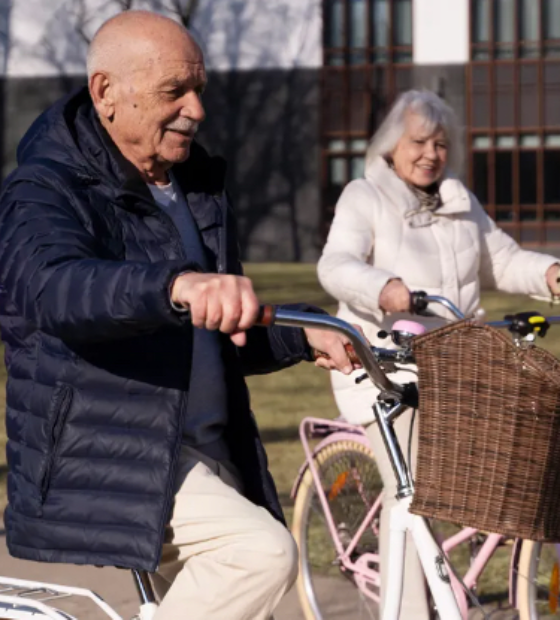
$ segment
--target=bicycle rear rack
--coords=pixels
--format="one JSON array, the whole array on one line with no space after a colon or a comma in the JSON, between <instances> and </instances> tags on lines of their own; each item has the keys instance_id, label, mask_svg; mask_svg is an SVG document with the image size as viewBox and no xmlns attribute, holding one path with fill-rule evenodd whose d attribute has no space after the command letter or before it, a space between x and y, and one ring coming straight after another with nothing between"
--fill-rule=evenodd
<instances>
[{"instance_id":1,"label":"bicycle rear rack","mask_svg":"<svg viewBox=\"0 0 560 620\"><path fill-rule=\"evenodd\" d=\"M51 603L57 604L57 602L75 596L89 599L112 620L123 620L100 596L87 589L9 578L0 576L0 618L21 618L23 614L28 614L31 620L34 616L51 618L55 620L76 620L76 618L66 612L51 607Z\"/></svg>"}]
</instances>

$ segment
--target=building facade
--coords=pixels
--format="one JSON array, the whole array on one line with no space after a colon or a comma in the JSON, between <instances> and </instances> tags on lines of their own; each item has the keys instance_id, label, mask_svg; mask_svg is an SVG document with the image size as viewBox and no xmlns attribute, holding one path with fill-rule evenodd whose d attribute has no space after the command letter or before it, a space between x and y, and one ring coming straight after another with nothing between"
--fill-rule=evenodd
<instances>
[{"instance_id":1,"label":"building facade","mask_svg":"<svg viewBox=\"0 0 560 620\"><path fill-rule=\"evenodd\" d=\"M190 27L204 49L210 81L204 98L208 116L199 134L204 146L228 160L228 183L238 214L242 251L246 260L313 261L318 257L339 193L347 182L363 174L363 157L367 142L395 97L408 88L434 89L453 106L462 125L463 162L459 172L499 224L525 246L540 247L560 245L560 0L190 0L0 0L0 61L3 75L0 85L0 133L3 175L15 166L15 150L20 137L39 112L66 91L85 83L85 52L88 40L102 20L127 6L153 9L184 19L189 11Z\"/></svg>"}]
</instances>

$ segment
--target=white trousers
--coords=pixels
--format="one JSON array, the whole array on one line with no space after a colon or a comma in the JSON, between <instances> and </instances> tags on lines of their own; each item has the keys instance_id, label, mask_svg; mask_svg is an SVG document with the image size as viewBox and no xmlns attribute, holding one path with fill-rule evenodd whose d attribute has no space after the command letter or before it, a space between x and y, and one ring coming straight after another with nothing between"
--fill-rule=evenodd
<instances>
[{"instance_id":1,"label":"white trousers","mask_svg":"<svg viewBox=\"0 0 560 620\"><path fill-rule=\"evenodd\" d=\"M155 620L268 620L282 597L295 581L297 574L297 547L289 531L263 508L258 507L242 496L237 479L222 465L207 458L200 462L195 451L183 449L172 518L167 528L161 563L153 579L154 587L161 602Z\"/></svg>"}]
</instances>

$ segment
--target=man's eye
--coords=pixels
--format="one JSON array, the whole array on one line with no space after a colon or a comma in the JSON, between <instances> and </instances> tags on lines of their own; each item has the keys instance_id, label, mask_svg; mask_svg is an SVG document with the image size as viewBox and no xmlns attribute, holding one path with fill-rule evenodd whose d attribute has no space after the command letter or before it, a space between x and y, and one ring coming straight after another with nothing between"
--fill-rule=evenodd
<instances>
[{"instance_id":1,"label":"man's eye","mask_svg":"<svg viewBox=\"0 0 560 620\"><path fill-rule=\"evenodd\" d=\"M444 149L446 150L448 147L446 143L439 143L435 146L437 146L437 148Z\"/></svg>"},{"instance_id":2,"label":"man's eye","mask_svg":"<svg viewBox=\"0 0 560 620\"><path fill-rule=\"evenodd\" d=\"M421 145L425 144L425 141L420 139L416 139L412 141L416 144L420 144Z\"/></svg>"}]
</instances>

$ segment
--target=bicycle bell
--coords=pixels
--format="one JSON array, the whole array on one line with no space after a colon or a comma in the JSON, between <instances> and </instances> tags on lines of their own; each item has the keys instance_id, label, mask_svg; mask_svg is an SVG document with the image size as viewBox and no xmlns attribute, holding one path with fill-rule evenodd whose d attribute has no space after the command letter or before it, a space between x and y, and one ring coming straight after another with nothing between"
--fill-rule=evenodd
<instances>
[{"instance_id":1,"label":"bicycle bell","mask_svg":"<svg viewBox=\"0 0 560 620\"><path fill-rule=\"evenodd\" d=\"M390 334L385 331L379 332L378 336L381 338L385 338L390 335L394 344L400 347L407 347L413 338L426 332L426 327L418 322L406 320L398 320L393 325Z\"/></svg>"}]
</instances>

